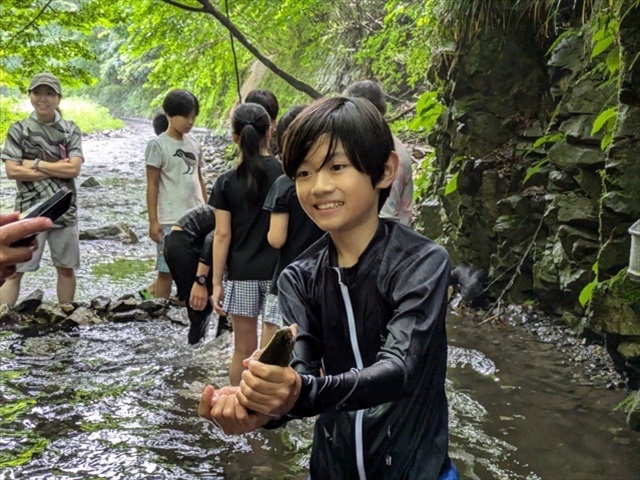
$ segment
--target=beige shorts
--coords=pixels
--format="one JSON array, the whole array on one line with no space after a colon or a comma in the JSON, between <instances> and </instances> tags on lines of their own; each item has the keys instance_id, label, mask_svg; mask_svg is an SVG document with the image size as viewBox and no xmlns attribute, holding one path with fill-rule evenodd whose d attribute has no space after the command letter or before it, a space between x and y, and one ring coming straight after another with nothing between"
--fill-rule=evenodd
<instances>
[{"instance_id":1,"label":"beige shorts","mask_svg":"<svg viewBox=\"0 0 640 480\"><path fill-rule=\"evenodd\" d=\"M16 265L16 271L20 273L33 272L38 270L46 242L48 244L53 265L57 267L70 268L74 269L79 267L80 263L78 227L77 225L61 228L55 228L47 232L43 232L37 236L38 248L34 251L31 261Z\"/></svg>"}]
</instances>

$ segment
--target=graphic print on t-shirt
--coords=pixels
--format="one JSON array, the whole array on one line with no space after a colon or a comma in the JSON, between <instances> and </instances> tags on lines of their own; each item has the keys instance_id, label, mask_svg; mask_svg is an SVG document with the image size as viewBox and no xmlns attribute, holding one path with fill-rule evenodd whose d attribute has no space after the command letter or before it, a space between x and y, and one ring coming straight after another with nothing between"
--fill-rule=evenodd
<instances>
[{"instance_id":1,"label":"graphic print on t-shirt","mask_svg":"<svg viewBox=\"0 0 640 480\"><path fill-rule=\"evenodd\" d=\"M189 174L193 173L196 162L197 159L193 153L179 149L178 148L173 156L181 158L187 167L187 170L182 174Z\"/></svg>"}]
</instances>

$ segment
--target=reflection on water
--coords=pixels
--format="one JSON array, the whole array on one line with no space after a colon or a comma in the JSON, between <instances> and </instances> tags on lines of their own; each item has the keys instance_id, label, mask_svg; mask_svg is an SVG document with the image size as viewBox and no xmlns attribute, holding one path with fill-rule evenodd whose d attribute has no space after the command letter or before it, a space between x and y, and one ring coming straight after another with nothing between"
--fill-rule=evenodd
<instances>
[{"instance_id":1,"label":"reflection on water","mask_svg":"<svg viewBox=\"0 0 640 480\"><path fill-rule=\"evenodd\" d=\"M149 478L172 479L223 478L234 479L257 478L306 478L307 462L306 454L311 432L311 422L293 422L287 429L273 432L262 431L246 436L226 436L196 416L196 400L187 391L199 382L226 384L226 369L230 353L230 335L210 340L195 349L186 344L186 327L156 320L148 323L108 324L32 336L5 332L0 338L0 478ZM639 478L638 435L624 428L622 416L609 413L624 394L568 384L566 368L558 363L561 356L550 351L533 354L534 342L510 338L505 332L466 326L462 320L452 317L450 323L452 342L447 390L450 404L451 454L464 479L626 479ZM481 341L484 334L493 336L490 343ZM474 346L468 349L457 346L466 342Z\"/></svg>"}]
</instances>

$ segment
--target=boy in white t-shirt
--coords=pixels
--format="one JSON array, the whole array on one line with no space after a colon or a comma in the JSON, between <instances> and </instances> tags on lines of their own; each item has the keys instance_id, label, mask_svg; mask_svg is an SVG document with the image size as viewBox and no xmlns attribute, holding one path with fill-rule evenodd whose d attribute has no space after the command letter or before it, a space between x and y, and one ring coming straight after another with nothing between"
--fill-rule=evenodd
<instances>
[{"instance_id":1,"label":"boy in white t-shirt","mask_svg":"<svg viewBox=\"0 0 640 480\"><path fill-rule=\"evenodd\" d=\"M147 185L146 194L149 223L149 235L157 245L157 266L158 275L155 284L155 298L169 298L171 290L172 278L163 255L163 240L170 227L188 210L205 203L206 189L201 170L204 164L199 141L189 134L199 110L199 104L197 99L192 93L185 90L172 90L166 96L163 102L163 113L154 118L154 125L164 117L166 124L165 131L148 142L145 155Z\"/></svg>"}]
</instances>

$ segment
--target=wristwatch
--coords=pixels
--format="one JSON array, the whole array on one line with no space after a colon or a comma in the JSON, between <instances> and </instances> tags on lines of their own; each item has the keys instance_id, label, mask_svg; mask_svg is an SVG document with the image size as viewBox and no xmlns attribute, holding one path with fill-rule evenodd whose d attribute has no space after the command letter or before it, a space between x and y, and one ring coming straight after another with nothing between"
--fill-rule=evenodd
<instances>
[{"instance_id":1,"label":"wristwatch","mask_svg":"<svg viewBox=\"0 0 640 480\"><path fill-rule=\"evenodd\" d=\"M40 158L36 158L31 168L36 171L38 171L38 166L41 160Z\"/></svg>"},{"instance_id":2,"label":"wristwatch","mask_svg":"<svg viewBox=\"0 0 640 480\"><path fill-rule=\"evenodd\" d=\"M207 275L196 275L194 281L196 283L200 285L206 285L207 277Z\"/></svg>"}]
</instances>

